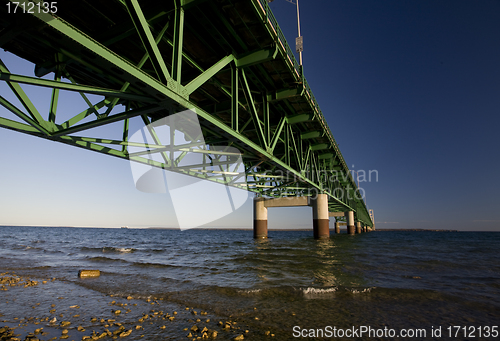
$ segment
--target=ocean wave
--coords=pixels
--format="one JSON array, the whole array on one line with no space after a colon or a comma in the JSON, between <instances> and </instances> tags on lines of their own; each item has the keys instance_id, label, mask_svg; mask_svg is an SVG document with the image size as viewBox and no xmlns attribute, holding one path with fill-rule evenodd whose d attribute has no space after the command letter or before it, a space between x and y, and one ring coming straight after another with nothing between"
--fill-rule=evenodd
<instances>
[{"instance_id":1,"label":"ocean wave","mask_svg":"<svg viewBox=\"0 0 500 341\"><path fill-rule=\"evenodd\" d=\"M108 247L103 247L102 250L102 252L121 253L131 253L136 251L136 249L132 248Z\"/></svg>"},{"instance_id":2,"label":"ocean wave","mask_svg":"<svg viewBox=\"0 0 500 341\"><path fill-rule=\"evenodd\" d=\"M103 247L89 247L83 246L85 247L81 247L80 250L86 252L102 252Z\"/></svg>"},{"instance_id":3,"label":"ocean wave","mask_svg":"<svg viewBox=\"0 0 500 341\"><path fill-rule=\"evenodd\" d=\"M273 287L253 289L239 289L228 287L218 287L217 290L219 292L230 296L234 296L265 297L290 296L296 296L299 294L293 287L285 286L279 287Z\"/></svg>"},{"instance_id":4,"label":"ocean wave","mask_svg":"<svg viewBox=\"0 0 500 341\"><path fill-rule=\"evenodd\" d=\"M104 262L114 262L129 263L128 261L121 259L110 258L108 257L98 256L96 257L87 257L87 259L91 261Z\"/></svg>"},{"instance_id":5,"label":"ocean wave","mask_svg":"<svg viewBox=\"0 0 500 341\"><path fill-rule=\"evenodd\" d=\"M2 270L16 271L29 270L46 270L54 268L51 266L45 265L43 266L35 266L31 267L27 266L15 267L3 267Z\"/></svg>"},{"instance_id":6,"label":"ocean wave","mask_svg":"<svg viewBox=\"0 0 500 341\"><path fill-rule=\"evenodd\" d=\"M303 296L307 298L319 298L342 292L349 292L353 294L369 293L374 289L370 287L368 288L336 287L301 287L279 286L275 287L252 289L237 289L236 292L238 295L249 296L276 296L274 295L283 296Z\"/></svg>"},{"instance_id":7,"label":"ocean wave","mask_svg":"<svg viewBox=\"0 0 500 341\"><path fill-rule=\"evenodd\" d=\"M373 288L358 289L352 288L346 288L346 290L347 290L354 294L367 293L371 292Z\"/></svg>"},{"instance_id":8,"label":"ocean wave","mask_svg":"<svg viewBox=\"0 0 500 341\"><path fill-rule=\"evenodd\" d=\"M319 295L321 294L332 293L338 291L338 287L322 288L306 287L308 288L302 288L301 291L306 295L311 294L315 294Z\"/></svg>"},{"instance_id":9,"label":"ocean wave","mask_svg":"<svg viewBox=\"0 0 500 341\"><path fill-rule=\"evenodd\" d=\"M249 295L256 294L262 292L263 289L251 289L247 290L241 290L238 292L244 294Z\"/></svg>"},{"instance_id":10,"label":"ocean wave","mask_svg":"<svg viewBox=\"0 0 500 341\"><path fill-rule=\"evenodd\" d=\"M163 268L184 268L184 266L173 265L167 264L158 263L144 262L133 262L132 261L131 266L144 267Z\"/></svg>"},{"instance_id":11,"label":"ocean wave","mask_svg":"<svg viewBox=\"0 0 500 341\"><path fill-rule=\"evenodd\" d=\"M117 247L81 247L80 250L84 252L114 253L132 253L136 251L137 250L133 248Z\"/></svg>"},{"instance_id":12,"label":"ocean wave","mask_svg":"<svg viewBox=\"0 0 500 341\"><path fill-rule=\"evenodd\" d=\"M158 253L165 252L165 249L158 249L152 248L154 249L145 249L140 251L149 252Z\"/></svg>"},{"instance_id":13,"label":"ocean wave","mask_svg":"<svg viewBox=\"0 0 500 341\"><path fill-rule=\"evenodd\" d=\"M26 245L18 245L24 248L22 249L25 250L30 250L45 251L43 248L39 247L30 246Z\"/></svg>"}]
</instances>

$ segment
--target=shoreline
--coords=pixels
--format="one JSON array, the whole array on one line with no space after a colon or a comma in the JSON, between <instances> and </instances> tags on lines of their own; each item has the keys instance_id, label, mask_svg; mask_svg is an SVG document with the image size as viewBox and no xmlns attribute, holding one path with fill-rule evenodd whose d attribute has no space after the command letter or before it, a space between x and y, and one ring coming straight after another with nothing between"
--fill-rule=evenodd
<instances>
[{"instance_id":1,"label":"shoreline","mask_svg":"<svg viewBox=\"0 0 500 341\"><path fill-rule=\"evenodd\" d=\"M35 225L0 225L0 228L5 227L18 227L41 228L64 228L87 229L104 229L129 230L158 230L179 231L181 232L189 230L202 231L212 230L233 231L245 231L250 232L254 229L246 227L245 228L219 227L204 227L182 230L178 228L166 227L128 227L124 228L118 227L104 227L82 226L57 226ZM417 229L411 228L407 229L403 228L378 228L372 232L452 232L465 233L469 232L480 233L500 233L500 231L486 230L463 230L441 229ZM311 228L268 228L268 231L273 232L301 232L312 231L312 225ZM334 235L335 227L330 227L331 234ZM341 229L341 234L345 234L345 229Z\"/></svg>"},{"instance_id":2,"label":"shoreline","mask_svg":"<svg viewBox=\"0 0 500 341\"><path fill-rule=\"evenodd\" d=\"M150 340L160 337L168 339L188 339L207 338L219 340L232 340L241 335L248 338L258 337L262 332L232 319L194 307L186 307L151 296L143 298L121 295L106 294L82 287L77 284L56 279L43 279L28 275L19 275L20 271L1 271L0 276L0 289L2 293L0 304L0 340L54 340L58 339L79 340L96 340L104 338L131 340ZM90 278L84 281L94 280Z\"/></svg>"}]
</instances>

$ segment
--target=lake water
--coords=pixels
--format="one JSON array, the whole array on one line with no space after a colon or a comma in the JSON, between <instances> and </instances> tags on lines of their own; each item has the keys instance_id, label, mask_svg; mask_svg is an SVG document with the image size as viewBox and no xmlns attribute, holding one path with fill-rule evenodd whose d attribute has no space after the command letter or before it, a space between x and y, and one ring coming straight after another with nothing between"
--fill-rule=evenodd
<instances>
[{"instance_id":1,"label":"lake water","mask_svg":"<svg viewBox=\"0 0 500 341\"><path fill-rule=\"evenodd\" d=\"M218 332L217 340L230 340L239 335L251 340L290 340L297 336L310 336L322 340L319 329L329 337L334 327L346 333L362 326L372 329L372 334L354 335L354 339L388 339L381 330L408 331L425 330L426 334L414 339L447 339L452 332L452 339L484 339L487 329L493 337L500 323L500 264L498 260L500 233L481 232L374 232L351 236L343 233L325 241L313 240L311 231L269 231L269 240L252 240L252 231L234 230L189 230L117 229L38 227L0 227L0 271L26 276L41 281L39 285L27 288L15 287L0 292L0 312L3 325L20 325L19 334L32 332L39 319L57 317L59 322L66 319L72 322L69 331L70 339L80 340L91 331L101 332L106 328L99 320L113 318L134 331L127 339L164 340L188 340L203 334L190 331L193 325ZM42 320L38 325L49 333L46 337L60 336L60 327ZM143 322L137 322L145 314L151 315L160 310L176 317L172 320L150 318ZM80 269L99 269L101 277L81 279L76 275ZM77 326L85 327L87 333L76 330ZM112 301L128 305L118 308ZM116 309L122 309L120 316L113 313ZM232 327L223 329L229 320Z\"/></svg>"}]
</instances>

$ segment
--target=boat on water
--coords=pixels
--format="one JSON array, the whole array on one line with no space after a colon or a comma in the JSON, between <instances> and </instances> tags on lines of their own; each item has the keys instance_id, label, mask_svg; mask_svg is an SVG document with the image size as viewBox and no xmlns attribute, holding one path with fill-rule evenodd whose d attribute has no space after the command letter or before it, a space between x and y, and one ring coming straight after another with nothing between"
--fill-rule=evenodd
<instances>
[{"instance_id":1,"label":"boat on water","mask_svg":"<svg viewBox=\"0 0 500 341\"><path fill-rule=\"evenodd\" d=\"M121 229L128 229L128 226L122 226Z\"/></svg>"}]
</instances>

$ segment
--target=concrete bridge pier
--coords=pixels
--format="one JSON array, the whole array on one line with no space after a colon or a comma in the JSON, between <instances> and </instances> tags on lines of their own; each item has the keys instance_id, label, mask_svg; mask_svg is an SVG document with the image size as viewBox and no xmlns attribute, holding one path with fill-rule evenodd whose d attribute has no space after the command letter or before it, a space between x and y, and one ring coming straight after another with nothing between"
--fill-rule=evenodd
<instances>
[{"instance_id":1,"label":"concrete bridge pier","mask_svg":"<svg viewBox=\"0 0 500 341\"><path fill-rule=\"evenodd\" d=\"M313 231L315 239L325 239L330 237L329 226L328 196L325 194L318 194L316 198L311 200L311 205L313 209Z\"/></svg>"},{"instance_id":2,"label":"concrete bridge pier","mask_svg":"<svg viewBox=\"0 0 500 341\"><path fill-rule=\"evenodd\" d=\"M343 212L329 212L329 217L336 217L334 218L340 217L344 217L345 215L345 213ZM340 233L340 222L336 220L335 225L335 233L338 234Z\"/></svg>"},{"instance_id":3,"label":"concrete bridge pier","mask_svg":"<svg viewBox=\"0 0 500 341\"><path fill-rule=\"evenodd\" d=\"M348 211L346 216L347 224L347 228L348 234L354 235L355 233L354 212L352 211Z\"/></svg>"},{"instance_id":4,"label":"concrete bridge pier","mask_svg":"<svg viewBox=\"0 0 500 341\"><path fill-rule=\"evenodd\" d=\"M268 228L267 224L268 216L267 208L265 205L265 198L260 197L256 197L254 200L254 220L253 233L255 239L266 239L268 236Z\"/></svg>"},{"instance_id":5,"label":"concrete bridge pier","mask_svg":"<svg viewBox=\"0 0 500 341\"><path fill-rule=\"evenodd\" d=\"M335 232L336 234L340 234L340 223L336 221L335 224Z\"/></svg>"},{"instance_id":6,"label":"concrete bridge pier","mask_svg":"<svg viewBox=\"0 0 500 341\"><path fill-rule=\"evenodd\" d=\"M313 208L313 231L315 239L325 239L330 237L329 224L329 217L346 217L347 233L353 235L357 233L366 232L370 230L368 227L363 225L360 221L355 222L353 211L343 212L329 212L328 207L328 196L325 194L318 194L316 198L308 197L296 197L268 198L258 197L254 198L254 217L253 230L254 238L259 239L264 239L268 237L268 208L273 207L284 207L309 206ZM340 233L340 222L335 221L335 233Z\"/></svg>"},{"instance_id":7,"label":"concrete bridge pier","mask_svg":"<svg viewBox=\"0 0 500 341\"><path fill-rule=\"evenodd\" d=\"M328 196L325 194L320 194L314 199L305 196L301 197L266 198L258 197L254 198L254 221L253 226L254 238L259 239L267 238L268 234L268 226L267 222L268 218L268 208L273 207L284 207L307 206L311 206L313 209L313 227L314 237L317 239L324 239L330 237L329 228Z\"/></svg>"}]
</instances>

